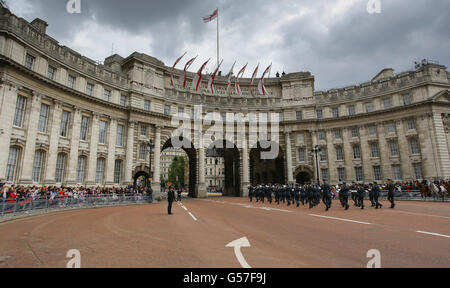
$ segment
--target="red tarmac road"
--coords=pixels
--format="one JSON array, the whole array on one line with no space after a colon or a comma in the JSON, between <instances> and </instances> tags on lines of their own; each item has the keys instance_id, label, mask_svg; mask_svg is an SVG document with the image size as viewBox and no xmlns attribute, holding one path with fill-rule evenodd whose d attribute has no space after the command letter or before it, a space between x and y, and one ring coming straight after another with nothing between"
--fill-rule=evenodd
<instances>
[{"instance_id":1,"label":"red tarmac road","mask_svg":"<svg viewBox=\"0 0 450 288\"><path fill-rule=\"evenodd\" d=\"M174 215L167 215L167 202L159 204L62 212L7 222L0 224L0 267L65 267L69 260L66 256L68 250L77 249L81 254L81 267L140 267L173 268L241 268L232 248L224 247L231 242L246 236L252 246L241 250L245 261L253 268L292 267L296 268L315 267L344 267L365 268L370 259L366 257L369 250L377 249L381 252L381 267L450 267L450 203L399 202L395 210L384 208L378 211L370 207L363 211L355 207L345 212L335 200L331 211L325 213L323 205L313 209L291 207L256 203L249 203L247 199L235 198L212 198L205 200L192 199L183 201L183 206L174 202L173 209Z\"/></svg>"}]
</instances>

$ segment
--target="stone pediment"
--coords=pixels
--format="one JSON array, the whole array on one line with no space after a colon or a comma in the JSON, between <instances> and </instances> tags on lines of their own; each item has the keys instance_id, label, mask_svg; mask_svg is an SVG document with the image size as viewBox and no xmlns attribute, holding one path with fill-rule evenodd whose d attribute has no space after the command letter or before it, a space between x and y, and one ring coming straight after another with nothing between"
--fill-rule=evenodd
<instances>
[{"instance_id":1,"label":"stone pediment","mask_svg":"<svg viewBox=\"0 0 450 288\"><path fill-rule=\"evenodd\" d=\"M443 90L445 91L441 91L433 96L432 98L433 102L441 102L450 103L450 90Z\"/></svg>"}]
</instances>

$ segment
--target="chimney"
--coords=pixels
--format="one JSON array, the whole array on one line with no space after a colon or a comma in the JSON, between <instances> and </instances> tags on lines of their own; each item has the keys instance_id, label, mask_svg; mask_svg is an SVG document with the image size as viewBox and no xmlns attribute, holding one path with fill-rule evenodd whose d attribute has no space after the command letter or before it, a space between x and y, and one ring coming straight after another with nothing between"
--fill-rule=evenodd
<instances>
[{"instance_id":1,"label":"chimney","mask_svg":"<svg viewBox=\"0 0 450 288\"><path fill-rule=\"evenodd\" d=\"M48 26L47 22L44 21L38 18L37 18L31 22L31 25L35 27L40 33L45 34Z\"/></svg>"}]
</instances>

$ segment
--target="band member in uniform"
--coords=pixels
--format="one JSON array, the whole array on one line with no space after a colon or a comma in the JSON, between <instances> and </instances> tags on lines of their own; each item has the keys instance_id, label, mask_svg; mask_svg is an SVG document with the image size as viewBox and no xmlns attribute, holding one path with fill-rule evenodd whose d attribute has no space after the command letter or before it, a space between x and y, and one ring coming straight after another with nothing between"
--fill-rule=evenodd
<instances>
[{"instance_id":1,"label":"band member in uniform","mask_svg":"<svg viewBox=\"0 0 450 288\"><path fill-rule=\"evenodd\" d=\"M382 204L380 202L379 204L380 188L377 182L374 182L374 183L371 190L372 190L373 198L375 205L376 209L382 208Z\"/></svg>"},{"instance_id":2,"label":"band member in uniform","mask_svg":"<svg viewBox=\"0 0 450 288\"><path fill-rule=\"evenodd\" d=\"M354 205L357 207L359 207L358 202L358 195L357 188L358 190L358 186L353 180L351 187L350 186L351 191L351 195L353 202L354 200Z\"/></svg>"},{"instance_id":3,"label":"band member in uniform","mask_svg":"<svg viewBox=\"0 0 450 288\"><path fill-rule=\"evenodd\" d=\"M274 189L275 191L275 201L278 205L280 204L281 192L279 184L276 184Z\"/></svg>"},{"instance_id":4,"label":"band member in uniform","mask_svg":"<svg viewBox=\"0 0 450 288\"><path fill-rule=\"evenodd\" d=\"M376 204L374 200L373 189L371 189L375 186L373 185L375 184L371 183L369 185L369 198L371 203L371 207L375 207Z\"/></svg>"},{"instance_id":5,"label":"band member in uniform","mask_svg":"<svg viewBox=\"0 0 450 288\"><path fill-rule=\"evenodd\" d=\"M296 207L299 207L300 206L301 190L299 184L296 184L296 187L294 189L294 195L296 203Z\"/></svg>"},{"instance_id":6,"label":"band member in uniform","mask_svg":"<svg viewBox=\"0 0 450 288\"><path fill-rule=\"evenodd\" d=\"M323 201L326 207L326 211L327 211L331 208L332 198L332 194L330 185L327 183L325 179L324 178L323 183L324 183L322 188L323 194Z\"/></svg>"},{"instance_id":7,"label":"band member in uniform","mask_svg":"<svg viewBox=\"0 0 450 288\"><path fill-rule=\"evenodd\" d=\"M254 194L253 196L254 190L254 188L251 184L248 188L250 201L251 203L253 200Z\"/></svg>"},{"instance_id":8,"label":"band member in uniform","mask_svg":"<svg viewBox=\"0 0 450 288\"><path fill-rule=\"evenodd\" d=\"M365 209L364 205L365 189L363 184L358 184L357 190L358 198L358 207L359 207L363 210Z\"/></svg>"},{"instance_id":9,"label":"band member in uniform","mask_svg":"<svg viewBox=\"0 0 450 288\"><path fill-rule=\"evenodd\" d=\"M396 204L394 203L395 191L395 186L392 180L390 179L388 179L388 201L392 202L391 203L391 209L395 208Z\"/></svg>"},{"instance_id":10,"label":"band member in uniform","mask_svg":"<svg viewBox=\"0 0 450 288\"><path fill-rule=\"evenodd\" d=\"M341 198L341 202L344 209L347 210L349 209L348 201L350 188L349 187L344 181L343 184L342 184L339 197Z\"/></svg>"}]
</instances>

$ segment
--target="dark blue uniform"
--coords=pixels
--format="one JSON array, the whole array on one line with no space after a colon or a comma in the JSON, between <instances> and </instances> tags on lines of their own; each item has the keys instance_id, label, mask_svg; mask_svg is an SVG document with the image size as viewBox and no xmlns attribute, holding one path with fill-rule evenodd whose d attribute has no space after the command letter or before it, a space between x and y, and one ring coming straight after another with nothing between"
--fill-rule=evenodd
<instances>
[{"instance_id":1,"label":"dark blue uniform","mask_svg":"<svg viewBox=\"0 0 450 288\"><path fill-rule=\"evenodd\" d=\"M326 211L327 211L331 208L332 198L331 188L329 184L325 182L323 185L323 199L322 199L326 207Z\"/></svg>"}]
</instances>

